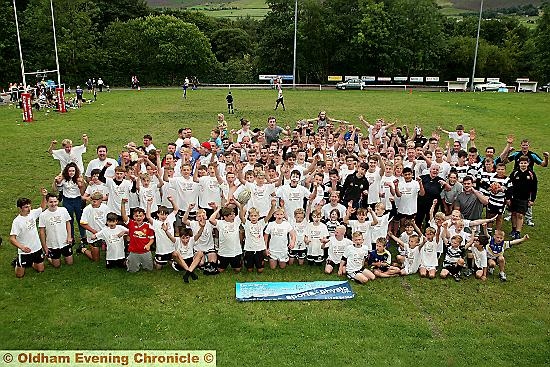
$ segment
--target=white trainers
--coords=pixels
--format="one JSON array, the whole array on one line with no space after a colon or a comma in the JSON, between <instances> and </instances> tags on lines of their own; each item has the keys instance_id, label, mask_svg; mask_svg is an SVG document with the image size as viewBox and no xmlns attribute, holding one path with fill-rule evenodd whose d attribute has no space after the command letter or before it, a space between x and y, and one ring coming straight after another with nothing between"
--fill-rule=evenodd
<instances>
[{"instance_id":1,"label":"white trainers","mask_svg":"<svg viewBox=\"0 0 550 367\"><path fill-rule=\"evenodd\" d=\"M500 280L504 282L507 280L506 274L503 272L502 271L499 275Z\"/></svg>"}]
</instances>

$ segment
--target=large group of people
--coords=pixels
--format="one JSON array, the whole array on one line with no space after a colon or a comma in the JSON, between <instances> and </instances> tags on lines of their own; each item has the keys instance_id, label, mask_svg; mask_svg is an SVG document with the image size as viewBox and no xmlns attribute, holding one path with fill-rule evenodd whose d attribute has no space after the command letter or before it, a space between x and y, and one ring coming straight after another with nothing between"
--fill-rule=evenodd
<instances>
[{"instance_id":1,"label":"large group of people","mask_svg":"<svg viewBox=\"0 0 550 367\"><path fill-rule=\"evenodd\" d=\"M74 252L98 262L104 250L107 268L120 267L132 272L170 267L180 272L185 282L198 279L197 269L210 276L229 269L263 272L266 265L273 269L302 265L364 283L379 278L417 274L425 278L451 277L458 281L465 275L484 280L497 268L500 280L506 281L504 251L530 238L524 232L525 215L530 213L537 196L537 178L533 166L548 166L548 151L542 157L531 151L528 140L521 140L521 149L513 150L514 137L510 135L499 149L490 145L482 151L476 146L476 130L466 131L461 124L450 132L440 127L426 137L420 125L412 129L379 119L371 123L360 116L357 124L327 116L323 110L315 118L299 120L294 127L278 126L275 116L268 117L266 128L252 128L250 122L243 118L239 129L229 129L223 114L218 114L218 123L202 143L188 127L179 129L173 142L162 148L154 147L152 134L145 134L141 145L131 142L112 159L106 145L97 145L95 158L84 165L83 155L88 148L88 136L83 134L80 146L65 138L60 149L53 140L48 151L60 164L60 172L52 181L52 190L42 189L41 208L33 209L28 198L17 199L19 214L13 221L9 239L19 252L13 262L16 276L23 277L27 267L43 272L45 261L59 268L62 256L67 264L72 264ZM503 230L507 210L510 215L512 230L507 236Z\"/></svg>"}]
</instances>

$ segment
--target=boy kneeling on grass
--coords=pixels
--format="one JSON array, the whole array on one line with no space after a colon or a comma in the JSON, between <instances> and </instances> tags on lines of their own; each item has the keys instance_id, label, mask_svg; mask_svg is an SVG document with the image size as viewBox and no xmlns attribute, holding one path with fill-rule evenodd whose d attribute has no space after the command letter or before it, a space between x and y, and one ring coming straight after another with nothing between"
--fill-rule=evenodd
<instances>
[{"instance_id":1,"label":"boy kneeling on grass","mask_svg":"<svg viewBox=\"0 0 550 367\"><path fill-rule=\"evenodd\" d=\"M150 248L154 241L154 232L150 227L148 223L144 222L145 216L145 211L141 208L138 207L134 209L133 215L133 219L130 219L126 213L126 204L128 200L127 198L123 198L121 202L121 213L122 219L128 229L129 239L129 244L128 248L129 254L127 260L127 268L128 272L138 272L141 266L145 270L153 270L153 260Z\"/></svg>"},{"instance_id":2,"label":"boy kneeling on grass","mask_svg":"<svg viewBox=\"0 0 550 367\"><path fill-rule=\"evenodd\" d=\"M345 250L339 265L339 274L346 274L348 278L354 280L360 284L364 284L375 279L375 275L369 270L365 268L365 261L368 255L368 250L363 245L363 234L357 230L352 235L353 246L348 246Z\"/></svg>"},{"instance_id":3,"label":"boy kneeling on grass","mask_svg":"<svg viewBox=\"0 0 550 367\"><path fill-rule=\"evenodd\" d=\"M375 243L376 249L369 252L368 257L368 263L371 267L373 272L376 277L385 278L399 275L402 269L391 265L391 255L389 251L385 248L386 242L386 238L384 237L377 238Z\"/></svg>"}]
</instances>

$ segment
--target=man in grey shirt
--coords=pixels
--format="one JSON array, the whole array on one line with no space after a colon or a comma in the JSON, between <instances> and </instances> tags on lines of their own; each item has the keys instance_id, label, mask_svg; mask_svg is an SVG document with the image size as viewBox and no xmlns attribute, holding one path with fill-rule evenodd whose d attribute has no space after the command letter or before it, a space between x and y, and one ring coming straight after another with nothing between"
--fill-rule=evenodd
<instances>
[{"instance_id":1,"label":"man in grey shirt","mask_svg":"<svg viewBox=\"0 0 550 367\"><path fill-rule=\"evenodd\" d=\"M470 176L466 176L463 180L462 184L463 186L463 191L457 197L454 203L454 209L460 211L464 219L473 220L481 219L483 207L488 204L488 197L484 195L473 187L473 178Z\"/></svg>"},{"instance_id":2,"label":"man in grey shirt","mask_svg":"<svg viewBox=\"0 0 550 367\"><path fill-rule=\"evenodd\" d=\"M268 116L268 125L266 129L264 131L267 144L271 144L273 142L278 142L280 133L281 134L288 135L291 133L289 131L284 129L279 126L277 126L276 119L274 116L270 116L269 118Z\"/></svg>"}]
</instances>

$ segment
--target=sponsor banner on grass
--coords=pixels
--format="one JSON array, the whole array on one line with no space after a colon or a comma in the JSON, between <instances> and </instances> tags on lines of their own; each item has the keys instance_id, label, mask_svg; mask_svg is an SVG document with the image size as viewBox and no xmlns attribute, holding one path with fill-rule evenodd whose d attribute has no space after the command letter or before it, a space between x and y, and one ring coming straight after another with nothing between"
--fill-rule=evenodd
<instances>
[{"instance_id":1,"label":"sponsor banner on grass","mask_svg":"<svg viewBox=\"0 0 550 367\"><path fill-rule=\"evenodd\" d=\"M426 77L425 80L427 82L439 82L440 78L439 80L439 77Z\"/></svg>"},{"instance_id":2,"label":"sponsor banner on grass","mask_svg":"<svg viewBox=\"0 0 550 367\"><path fill-rule=\"evenodd\" d=\"M374 82L376 79L376 77L374 76L362 76L361 79L366 82Z\"/></svg>"},{"instance_id":3,"label":"sponsor banner on grass","mask_svg":"<svg viewBox=\"0 0 550 367\"><path fill-rule=\"evenodd\" d=\"M342 81L342 76L328 76L328 81L336 81L338 82Z\"/></svg>"},{"instance_id":4,"label":"sponsor banner on grass","mask_svg":"<svg viewBox=\"0 0 550 367\"><path fill-rule=\"evenodd\" d=\"M348 281L315 281L313 282L258 282L236 283L236 299L239 301L286 301L319 300L337 300L350 299L355 296Z\"/></svg>"},{"instance_id":5,"label":"sponsor banner on grass","mask_svg":"<svg viewBox=\"0 0 550 367\"><path fill-rule=\"evenodd\" d=\"M0 367L41 366L71 366L102 367L125 366L130 367L141 366L184 366L188 365L197 366L216 366L216 351L204 350L91 350L75 350L71 351L57 350L4 350L0 352Z\"/></svg>"},{"instance_id":6,"label":"sponsor banner on grass","mask_svg":"<svg viewBox=\"0 0 550 367\"><path fill-rule=\"evenodd\" d=\"M408 80L408 77L404 76L405 77L399 76L395 77L394 76L393 80L399 82L403 82Z\"/></svg>"},{"instance_id":7,"label":"sponsor banner on grass","mask_svg":"<svg viewBox=\"0 0 550 367\"><path fill-rule=\"evenodd\" d=\"M424 77L410 77L410 81L413 82L424 82Z\"/></svg>"},{"instance_id":8,"label":"sponsor banner on grass","mask_svg":"<svg viewBox=\"0 0 550 367\"><path fill-rule=\"evenodd\" d=\"M59 112L63 113L67 112L66 107L64 96L64 89L62 88L56 88L57 99L58 103L58 107Z\"/></svg>"}]
</instances>

